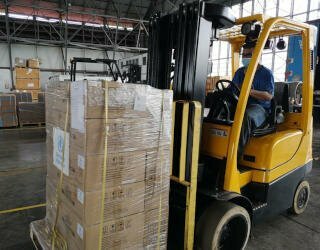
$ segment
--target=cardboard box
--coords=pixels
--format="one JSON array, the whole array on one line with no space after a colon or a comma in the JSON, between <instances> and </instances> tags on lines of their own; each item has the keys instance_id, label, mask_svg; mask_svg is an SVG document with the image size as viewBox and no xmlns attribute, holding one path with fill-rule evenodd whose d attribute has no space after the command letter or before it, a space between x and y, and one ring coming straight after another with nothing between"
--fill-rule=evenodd
<instances>
[{"instance_id":1,"label":"cardboard box","mask_svg":"<svg viewBox=\"0 0 320 250\"><path fill-rule=\"evenodd\" d=\"M54 110L53 109L50 113L47 108L46 111L46 131L48 138L50 135L52 139L53 135L53 129L54 127L58 127L62 130L64 131L65 122L66 118L66 114L60 113ZM70 128L70 121L68 121L67 126L67 131L69 134ZM56 118L54 119L56 120L52 120L52 117ZM49 153L52 154L52 151ZM52 148L52 145L51 146Z\"/></svg>"},{"instance_id":2,"label":"cardboard box","mask_svg":"<svg viewBox=\"0 0 320 250\"><path fill-rule=\"evenodd\" d=\"M126 151L145 150L149 148L154 148L158 146L159 131L160 127L153 124L153 122L148 123L142 119L138 120L134 119L130 120L114 119L108 119L108 137L107 141L108 149L110 153ZM78 129L71 128L70 137L71 144L78 148L80 153L84 155L87 154L103 154L104 150L105 124L105 119L88 119L84 121L84 133L79 131ZM71 125L72 127L72 120Z\"/></svg>"},{"instance_id":3,"label":"cardboard box","mask_svg":"<svg viewBox=\"0 0 320 250\"><path fill-rule=\"evenodd\" d=\"M163 178L167 175L163 175L161 179L160 175L156 175L154 176L150 176L148 180L145 181L145 199L144 197L145 203L145 210L150 210L158 208L161 203L161 206L166 206L168 205L169 195L169 188L170 182L166 179Z\"/></svg>"},{"instance_id":4,"label":"cardboard box","mask_svg":"<svg viewBox=\"0 0 320 250\"><path fill-rule=\"evenodd\" d=\"M144 216L145 214L144 220L145 218L144 225L144 249L158 249L158 244L160 249L166 249L168 233L168 213L169 209L168 208L168 204L166 204L160 209L159 207L155 209L147 211L145 211Z\"/></svg>"},{"instance_id":5,"label":"cardboard box","mask_svg":"<svg viewBox=\"0 0 320 250\"><path fill-rule=\"evenodd\" d=\"M39 60L37 59L28 59L27 62L27 66L30 68L39 68Z\"/></svg>"},{"instance_id":6,"label":"cardboard box","mask_svg":"<svg viewBox=\"0 0 320 250\"><path fill-rule=\"evenodd\" d=\"M40 88L40 80L35 78L28 78L30 79L24 78L17 78L16 81L15 85L16 89L23 90L30 90L35 89L35 90Z\"/></svg>"},{"instance_id":7,"label":"cardboard box","mask_svg":"<svg viewBox=\"0 0 320 250\"><path fill-rule=\"evenodd\" d=\"M209 91L210 92L214 91L216 87L216 83L220 80L224 79L229 80L231 80L231 77L229 76L209 76L206 81L206 95Z\"/></svg>"},{"instance_id":8,"label":"cardboard box","mask_svg":"<svg viewBox=\"0 0 320 250\"><path fill-rule=\"evenodd\" d=\"M39 92L37 93L38 97L38 102L45 103L45 92Z\"/></svg>"},{"instance_id":9,"label":"cardboard box","mask_svg":"<svg viewBox=\"0 0 320 250\"><path fill-rule=\"evenodd\" d=\"M17 117L16 112L12 112L8 113L0 113L0 127L4 128L7 127L14 127L18 126L18 121Z\"/></svg>"},{"instance_id":10,"label":"cardboard box","mask_svg":"<svg viewBox=\"0 0 320 250\"><path fill-rule=\"evenodd\" d=\"M69 100L67 97L65 98L55 95L54 93L46 92L46 96L47 98L45 100L48 113L49 112L54 111L58 113L65 114L67 110L67 103ZM54 121L55 118L53 116L51 120ZM70 104L69 106L69 113L70 111Z\"/></svg>"},{"instance_id":11,"label":"cardboard box","mask_svg":"<svg viewBox=\"0 0 320 250\"><path fill-rule=\"evenodd\" d=\"M16 78L33 78L38 79L40 78L40 74L39 69L30 68L20 67L15 67Z\"/></svg>"},{"instance_id":12,"label":"cardboard box","mask_svg":"<svg viewBox=\"0 0 320 250\"><path fill-rule=\"evenodd\" d=\"M16 99L15 95L11 94L1 94L0 97L0 127L14 127L18 125L18 122L16 110Z\"/></svg>"},{"instance_id":13,"label":"cardboard box","mask_svg":"<svg viewBox=\"0 0 320 250\"><path fill-rule=\"evenodd\" d=\"M147 151L128 151L126 152L120 152L112 154L108 154L107 161L108 159L107 168L106 185L109 187L117 186L130 183L140 182L145 180L146 163L145 156L147 155ZM69 154L70 161L69 162L69 175L64 175L64 180L87 191L101 190L102 178L101 180L104 155L80 155L75 149L71 148ZM53 161L52 157L53 153L53 142L52 137L48 135L47 138L47 148L48 174L60 177L60 170L53 166Z\"/></svg>"},{"instance_id":14,"label":"cardboard box","mask_svg":"<svg viewBox=\"0 0 320 250\"><path fill-rule=\"evenodd\" d=\"M145 186L144 182L127 184L111 187L106 186L104 208L104 221L112 220L142 212L144 211L144 198ZM100 215L101 209L101 197L102 193L101 190L88 192L63 180L62 185L61 203L66 204L79 218L82 222L82 224L87 226L97 224L101 221ZM59 181L58 176L52 176L50 170L48 170L47 187L47 200L55 200L56 188Z\"/></svg>"},{"instance_id":15,"label":"cardboard box","mask_svg":"<svg viewBox=\"0 0 320 250\"><path fill-rule=\"evenodd\" d=\"M27 67L27 63L26 59L21 58L17 57L15 59L15 66L23 67Z\"/></svg>"},{"instance_id":16,"label":"cardboard box","mask_svg":"<svg viewBox=\"0 0 320 250\"><path fill-rule=\"evenodd\" d=\"M169 90L164 90L163 95L163 103L161 98L159 98L159 90L158 90L147 85L129 84L122 84L114 82L107 82L108 94L108 118L113 119L117 118L130 119L130 118L139 119L157 119L156 122L160 123L159 116L154 116L154 114L160 114L162 105L165 105L162 110L171 110L171 107L167 107L168 103L172 104L172 94ZM105 94L104 95L105 84L101 81L90 81L84 80L82 81L73 82L70 87L71 103L75 110L76 111L78 107L83 107L81 115L83 119L87 119L104 118L105 114L104 104Z\"/></svg>"},{"instance_id":17,"label":"cardboard box","mask_svg":"<svg viewBox=\"0 0 320 250\"><path fill-rule=\"evenodd\" d=\"M38 98L38 93L42 90L38 89L19 89L14 93L20 93L22 95L28 95L22 98L26 100L23 102L29 102L36 101ZM30 101L30 97L31 95L31 99Z\"/></svg>"},{"instance_id":18,"label":"cardboard box","mask_svg":"<svg viewBox=\"0 0 320 250\"><path fill-rule=\"evenodd\" d=\"M34 101L38 100L38 93L42 90L38 89L34 89L36 90L28 90L30 91L32 96L32 100Z\"/></svg>"},{"instance_id":19,"label":"cardboard box","mask_svg":"<svg viewBox=\"0 0 320 250\"><path fill-rule=\"evenodd\" d=\"M157 249L159 244L160 249L166 249L167 238L168 218L167 210L163 209L159 215L159 209L149 211L145 212L143 217L140 213L135 218L135 215L111 222L105 224L105 232L108 231L111 238L109 241L109 245L105 246L105 249L126 249L130 247L136 247L136 249ZM44 250L49 250L52 248L50 243L52 224L54 214L50 211L48 211L48 217L45 219L32 222L30 226L32 235L35 235ZM68 222L68 226L62 225L61 231L63 231L65 235L71 235L67 239L68 249L85 249L85 242L81 239L80 234L84 239L88 231L91 231L86 228L81 231L81 225L77 225L78 231L74 225L73 227L72 219L64 220ZM131 244L126 246L128 239L125 239L127 233L130 229L133 223L137 232L130 233L134 239L129 239ZM143 246L141 246L141 235L140 230L142 217L144 218L143 239ZM160 235L158 235L158 229L160 226ZM123 228L126 223L127 225L126 229ZM159 216L161 223L158 223ZM64 214L63 218L67 218ZM62 211L66 210L64 207ZM60 225L58 224L58 229ZM82 246L77 246L82 244Z\"/></svg>"},{"instance_id":20,"label":"cardboard box","mask_svg":"<svg viewBox=\"0 0 320 250\"><path fill-rule=\"evenodd\" d=\"M0 94L0 112L3 113L11 113L16 111L16 98L14 94Z\"/></svg>"},{"instance_id":21,"label":"cardboard box","mask_svg":"<svg viewBox=\"0 0 320 250\"><path fill-rule=\"evenodd\" d=\"M142 249L143 245L144 217L144 212L115 219L110 219L103 223L103 232L102 249ZM59 204L59 210L57 228L58 232L63 236L67 243L68 249L73 250L86 249L84 250L98 249L100 228L100 223L93 225L86 225L68 205L62 202ZM46 219L49 225L48 229L52 228L56 215L56 202L51 200L47 200L47 210Z\"/></svg>"},{"instance_id":22,"label":"cardboard box","mask_svg":"<svg viewBox=\"0 0 320 250\"><path fill-rule=\"evenodd\" d=\"M16 97L16 101L17 103L22 102L32 102L32 96L31 92L13 92L12 95L13 93Z\"/></svg>"}]
</instances>

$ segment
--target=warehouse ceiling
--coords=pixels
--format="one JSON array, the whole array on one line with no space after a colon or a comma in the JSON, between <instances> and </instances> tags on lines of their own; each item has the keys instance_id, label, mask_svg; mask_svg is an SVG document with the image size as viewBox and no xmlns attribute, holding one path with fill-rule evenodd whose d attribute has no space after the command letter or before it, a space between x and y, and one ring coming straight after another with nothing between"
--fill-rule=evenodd
<instances>
[{"instance_id":1,"label":"warehouse ceiling","mask_svg":"<svg viewBox=\"0 0 320 250\"><path fill-rule=\"evenodd\" d=\"M74 6L78 6L95 9L104 10L106 14L114 16L124 17L138 19L148 19L153 12L157 11L161 11L167 13L178 9L179 5L184 2L191 2L195 0L93 0L89 1L85 0L81 1L73 0L69 0L69 5ZM240 0L212 0L212 2L224 4L230 6L240 3ZM247 1L242 1L243 2Z\"/></svg>"},{"instance_id":2,"label":"warehouse ceiling","mask_svg":"<svg viewBox=\"0 0 320 250\"><path fill-rule=\"evenodd\" d=\"M140 52L146 51L148 34L148 21L152 14L159 11L164 14L178 10L180 4L184 2L192 2L192 0L79 0L5 0L0 2L0 41L44 45L54 45L63 47L77 47L93 49L133 51ZM219 3L231 6L239 3L239 0L212 0L212 2Z\"/></svg>"}]
</instances>

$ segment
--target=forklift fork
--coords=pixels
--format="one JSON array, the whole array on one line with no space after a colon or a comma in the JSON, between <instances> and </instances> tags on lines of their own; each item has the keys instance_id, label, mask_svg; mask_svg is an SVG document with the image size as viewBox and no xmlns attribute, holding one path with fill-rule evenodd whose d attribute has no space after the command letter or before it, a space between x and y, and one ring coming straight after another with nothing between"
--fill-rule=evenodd
<instances>
[{"instance_id":1,"label":"forklift fork","mask_svg":"<svg viewBox=\"0 0 320 250\"><path fill-rule=\"evenodd\" d=\"M186 188L185 208L184 217L185 224L184 233L184 249L193 249L194 240L195 218L196 203L197 183L198 167L199 147L201 123L201 114L202 110L200 102L194 101L190 102L184 101L174 102L173 111L173 117L177 117L177 113L181 113L181 120L173 119L173 138L171 146L172 148L171 152L172 152L171 158L172 162L175 162L173 152L174 145L180 145L179 149L180 153L178 159L179 163L175 165L172 164L170 169L171 181ZM193 135L192 142L188 141L188 129ZM178 142L175 138L181 139ZM190 150L187 149L191 144ZM175 133L180 134L177 137ZM177 108L182 112L177 111Z\"/></svg>"}]
</instances>

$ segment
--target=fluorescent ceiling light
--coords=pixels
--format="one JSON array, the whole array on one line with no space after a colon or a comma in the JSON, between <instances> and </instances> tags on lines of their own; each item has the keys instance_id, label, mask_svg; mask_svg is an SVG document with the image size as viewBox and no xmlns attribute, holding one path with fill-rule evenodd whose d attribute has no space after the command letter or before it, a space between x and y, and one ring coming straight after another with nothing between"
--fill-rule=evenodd
<instances>
[{"instance_id":1,"label":"fluorescent ceiling light","mask_svg":"<svg viewBox=\"0 0 320 250\"><path fill-rule=\"evenodd\" d=\"M38 21L45 22L53 23L58 22L60 21L57 19L49 19L41 17L36 17L37 22Z\"/></svg>"},{"instance_id":2,"label":"fluorescent ceiling light","mask_svg":"<svg viewBox=\"0 0 320 250\"><path fill-rule=\"evenodd\" d=\"M22 15L20 14L9 13L9 17L13 18L22 19L32 20L33 18L33 16Z\"/></svg>"},{"instance_id":3,"label":"fluorescent ceiling light","mask_svg":"<svg viewBox=\"0 0 320 250\"><path fill-rule=\"evenodd\" d=\"M67 23L66 22L69 24L76 25L82 25L82 22L74 21L69 21L71 20L65 21L67 20L62 20L63 23Z\"/></svg>"},{"instance_id":4,"label":"fluorescent ceiling light","mask_svg":"<svg viewBox=\"0 0 320 250\"><path fill-rule=\"evenodd\" d=\"M98 27L103 27L103 25L102 24L90 23L85 23L85 26Z\"/></svg>"},{"instance_id":5,"label":"fluorescent ceiling light","mask_svg":"<svg viewBox=\"0 0 320 250\"><path fill-rule=\"evenodd\" d=\"M118 27L114 25L106 25L107 29L109 27L111 29L116 29Z\"/></svg>"},{"instance_id":6,"label":"fluorescent ceiling light","mask_svg":"<svg viewBox=\"0 0 320 250\"><path fill-rule=\"evenodd\" d=\"M120 26L119 24L119 26L115 25L104 25L108 28L113 29L117 29L118 27L118 30L123 30L126 28L124 26Z\"/></svg>"}]
</instances>

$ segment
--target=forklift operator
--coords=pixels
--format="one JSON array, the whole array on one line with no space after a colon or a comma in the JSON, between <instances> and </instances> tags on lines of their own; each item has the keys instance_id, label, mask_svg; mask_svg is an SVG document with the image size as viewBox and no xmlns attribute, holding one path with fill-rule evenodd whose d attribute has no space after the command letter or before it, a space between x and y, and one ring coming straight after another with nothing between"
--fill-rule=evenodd
<instances>
[{"instance_id":1,"label":"forklift operator","mask_svg":"<svg viewBox=\"0 0 320 250\"><path fill-rule=\"evenodd\" d=\"M271 100L274 94L274 79L272 71L260 64L258 65L253 81L244 118L240 135L238 150L238 158L242 157L243 150L249 139L252 131L257 128L264 126L271 111ZM234 76L232 81L240 88L244 80L245 74L253 53L254 47L253 45L248 45L248 44L243 47L242 58L243 67L239 68L236 72Z\"/></svg>"}]
</instances>

